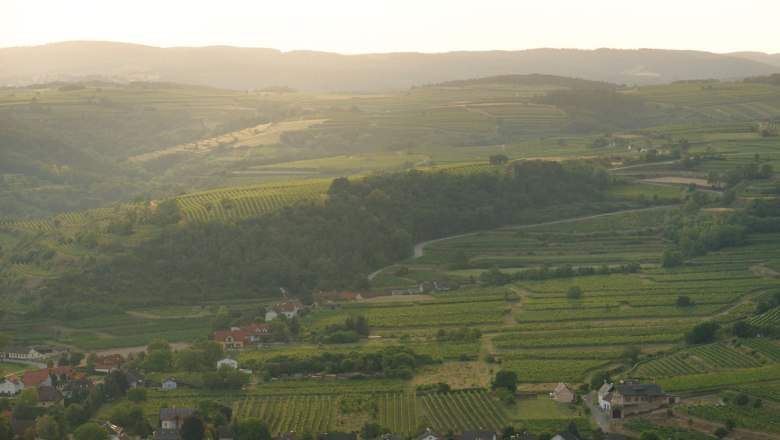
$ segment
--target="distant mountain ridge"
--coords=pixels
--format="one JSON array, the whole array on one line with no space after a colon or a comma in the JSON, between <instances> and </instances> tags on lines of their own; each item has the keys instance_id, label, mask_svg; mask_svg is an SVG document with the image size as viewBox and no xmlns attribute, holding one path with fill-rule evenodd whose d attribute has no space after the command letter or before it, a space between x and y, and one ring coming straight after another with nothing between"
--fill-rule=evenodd
<instances>
[{"instance_id":1,"label":"distant mountain ridge","mask_svg":"<svg viewBox=\"0 0 780 440\"><path fill-rule=\"evenodd\" d=\"M607 49L588 50L566 49L536 49L517 51L452 52L435 54L401 53L350 55L310 51L282 52L274 49L219 46L192 48L161 48L124 43L74 41L37 46L0 49L0 86L21 86L45 82L90 80L131 81L162 81L202 85L239 90L264 88L272 86L289 86L304 91L359 91L404 89L416 85L500 75L539 73L626 84L655 84L687 79L712 78L727 80L780 72L780 54L769 55L753 52L718 54L708 52L648 49L629 50Z\"/></svg>"}]
</instances>

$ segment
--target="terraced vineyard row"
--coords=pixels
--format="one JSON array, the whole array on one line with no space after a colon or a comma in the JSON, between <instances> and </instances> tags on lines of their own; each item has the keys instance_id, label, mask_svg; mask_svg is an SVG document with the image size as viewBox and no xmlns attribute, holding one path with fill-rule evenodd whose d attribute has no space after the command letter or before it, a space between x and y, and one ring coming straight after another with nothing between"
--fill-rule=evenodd
<instances>
[{"instance_id":1,"label":"terraced vineyard row","mask_svg":"<svg viewBox=\"0 0 780 440\"><path fill-rule=\"evenodd\" d=\"M242 218L269 212L298 201L314 199L327 190L330 181L318 180L312 180L294 184L277 184L243 188L236 188L186 195L175 198L179 205L184 217L189 221L205 221L215 219Z\"/></svg>"},{"instance_id":2,"label":"terraced vineyard row","mask_svg":"<svg viewBox=\"0 0 780 440\"><path fill-rule=\"evenodd\" d=\"M748 386L744 386L737 388L741 391L755 397L771 400L776 402L780 402L780 384L762 384L760 385Z\"/></svg>"},{"instance_id":3,"label":"terraced vineyard row","mask_svg":"<svg viewBox=\"0 0 780 440\"><path fill-rule=\"evenodd\" d=\"M778 343L765 339L758 339L752 338L750 339L741 339L740 342L746 346L754 350L767 358L780 362L780 346Z\"/></svg>"},{"instance_id":4,"label":"terraced vineyard row","mask_svg":"<svg viewBox=\"0 0 780 440\"><path fill-rule=\"evenodd\" d=\"M679 407L678 410L688 415L708 420L721 422L727 419L731 419L735 421L737 427L748 429L748 430L780 433L780 420L775 411L762 408L755 408L747 406L738 406L732 405L719 406L709 405L685 406Z\"/></svg>"},{"instance_id":5,"label":"terraced vineyard row","mask_svg":"<svg viewBox=\"0 0 780 440\"><path fill-rule=\"evenodd\" d=\"M314 433L331 431L337 408L337 397L316 395L299 395L292 396L247 397L238 402L235 407L235 415L240 418L259 418L267 423L272 434L277 435L281 433L306 431Z\"/></svg>"},{"instance_id":6,"label":"terraced vineyard row","mask_svg":"<svg viewBox=\"0 0 780 440\"><path fill-rule=\"evenodd\" d=\"M418 398L415 394L403 393L392 393L378 396L378 413L380 426L388 428L392 432L398 435L407 436L411 436L417 434L419 409L418 404Z\"/></svg>"},{"instance_id":7,"label":"terraced vineyard row","mask_svg":"<svg viewBox=\"0 0 780 440\"><path fill-rule=\"evenodd\" d=\"M760 315L750 319L748 322L751 324L760 326L761 325L773 324L775 325L780 323L780 305Z\"/></svg>"},{"instance_id":8,"label":"terraced vineyard row","mask_svg":"<svg viewBox=\"0 0 780 440\"><path fill-rule=\"evenodd\" d=\"M729 347L720 342L692 348L680 351L651 360L638 367L636 371L639 376L656 378L663 377L670 377L682 374L693 374L705 371L729 369L734 368L750 368L762 366L760 361L735 348Z\"/></svg>"},{"instance_id":9,"label":"terraced vineyard row","mask_svg":"<svg viewBox=\"0 0 780 440\"><path fill-rule=\"evenodd\" d=\"M446 432L450 430L457 432L465 430L481 428L491 429L498 432L508 423L507 415L494 403L484 390L474 390L447 394L430 394L422 397L422 408L426 420L430 423L430 427L441 432Z\"/></svg>"}]
</instances>

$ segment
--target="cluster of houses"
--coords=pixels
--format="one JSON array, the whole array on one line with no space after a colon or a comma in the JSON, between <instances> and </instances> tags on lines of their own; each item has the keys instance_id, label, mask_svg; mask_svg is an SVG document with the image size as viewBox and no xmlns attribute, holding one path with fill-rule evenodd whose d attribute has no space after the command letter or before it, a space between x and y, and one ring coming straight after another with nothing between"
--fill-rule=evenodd
<instances>
[{"instance_id":1,"label":"cluster of houses","mask_svg":"<svg viewBox=\"0 0 780 440\"><path fill-rule=\"evenodd\" d=\"M213 340L217 342L226 350L241 350L253 347L267 340L271 333L269 324L253 323L239 327L232 327L228 329L213 331Z\"/></svg>"},{"instance_id":2,"label":"cluster of houses","mask_svg":"<svg viewBox=\"0 0 780 440\"><path fill-rule=\"evenodd\" d=\"M651 383L642 383L638 380L626 379L617 384L604 382L597 392L598 406L609 415L610 419L621 419L627 416L648 412L679 402L679 396L668 395L660 385ZM549 396L557 403L572 403L577 399L577 395L568 384L560 382Z\"/></svg>"}]
</instances>

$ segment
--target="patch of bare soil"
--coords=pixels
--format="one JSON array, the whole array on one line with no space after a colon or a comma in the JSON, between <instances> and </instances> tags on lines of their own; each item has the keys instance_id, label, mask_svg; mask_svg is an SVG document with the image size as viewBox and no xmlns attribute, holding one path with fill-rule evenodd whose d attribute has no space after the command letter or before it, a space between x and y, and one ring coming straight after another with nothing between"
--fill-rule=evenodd
<instances>
[{"instance_id":1,"label":"patch of bare soil","mask_svg":"<svg viewBox=\"0 0 780 440\"><path fill-rule=\"evenodd\" d=\"M492 374L488 365L480 361L448 361L440 365L427 369L416 375L412 381L412 385L429 384L440 382L444 382L450 385L453 389L457 389L479 387L489 387Z\"/></svg>"}]
</instances>

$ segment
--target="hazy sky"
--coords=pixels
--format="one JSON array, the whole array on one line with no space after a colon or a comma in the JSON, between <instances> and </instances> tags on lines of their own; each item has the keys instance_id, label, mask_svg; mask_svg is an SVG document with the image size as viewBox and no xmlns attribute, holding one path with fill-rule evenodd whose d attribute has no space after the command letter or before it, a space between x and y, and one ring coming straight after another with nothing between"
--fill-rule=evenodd
<instances>
[{"instance_id":1,"label":"hazy sky","mask_svg":"<svg viewBox=\"0 0 780 440\"><path fill-rule=\"evenodd\" d=\"M253 0L1 0L0 47L36 45L66 40L97 40L129 42L163 47L222 45L274 48L284 50L305 49L331 51L345 54L401 51L440 52L460 50L516 50L542 47L591 49L600 47L692 49L720 52L749 50L780 54L780 0L662 0L644 1L620 0L381 0Z\"/></svg>"}]
</instances>

